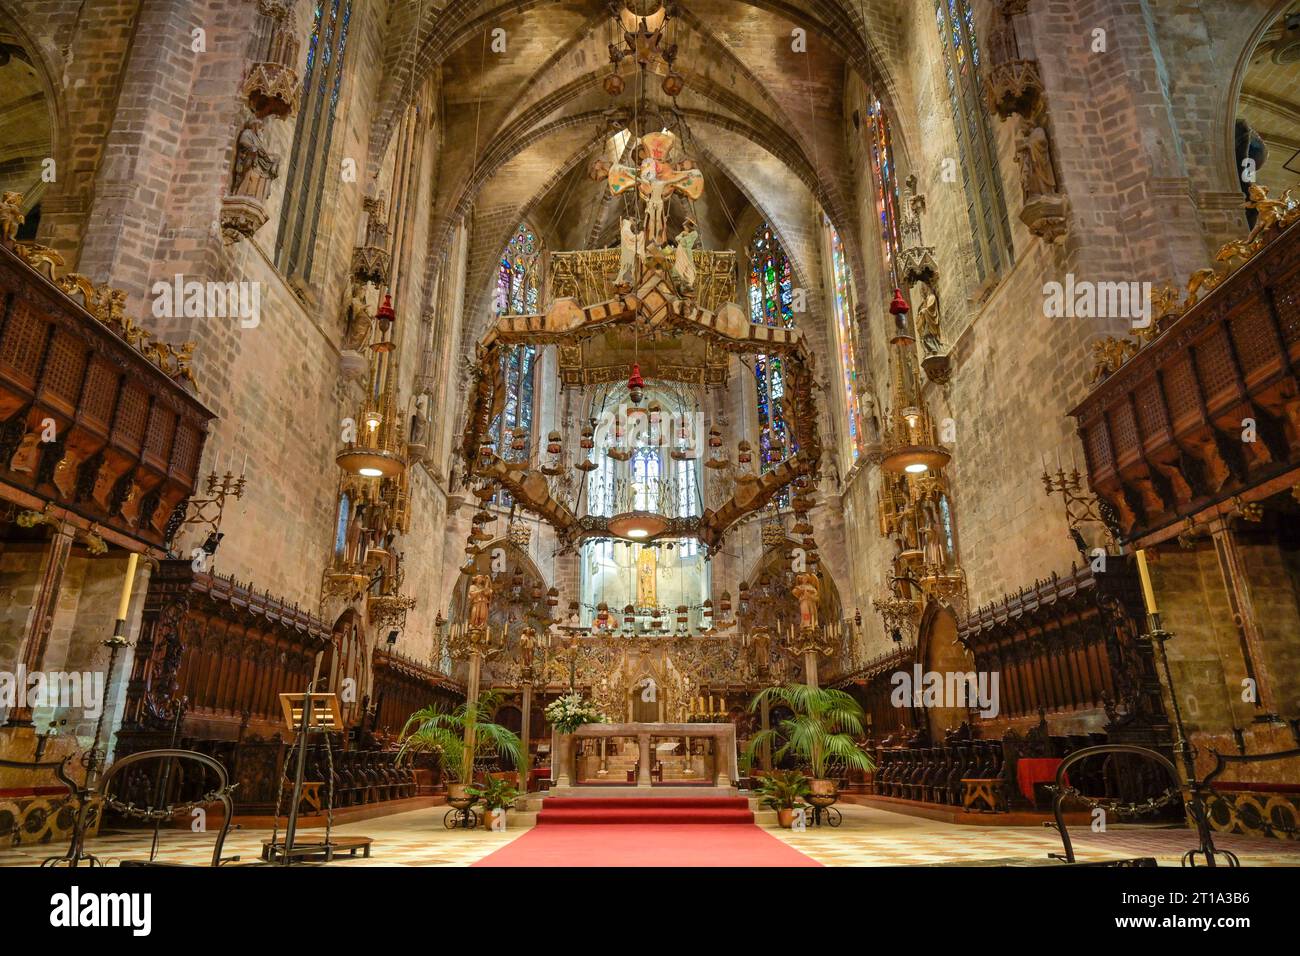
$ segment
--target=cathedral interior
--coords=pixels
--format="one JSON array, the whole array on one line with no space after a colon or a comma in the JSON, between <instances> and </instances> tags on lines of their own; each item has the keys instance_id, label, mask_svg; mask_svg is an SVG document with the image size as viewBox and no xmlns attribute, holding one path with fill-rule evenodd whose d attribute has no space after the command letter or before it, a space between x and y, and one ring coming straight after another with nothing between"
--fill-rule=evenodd
<instances>
[{"instance_id":1,"label":"cathedral interior","mask_svg":"<svg viewBox=\"0 0 1300 956\"><path fill-rule=\"evenodd\" d=\"M171 0L0 0L0 867L480 866L1290 866L1300 864L1300 6L1296 0Z\"/></svg>"}]
</instances>

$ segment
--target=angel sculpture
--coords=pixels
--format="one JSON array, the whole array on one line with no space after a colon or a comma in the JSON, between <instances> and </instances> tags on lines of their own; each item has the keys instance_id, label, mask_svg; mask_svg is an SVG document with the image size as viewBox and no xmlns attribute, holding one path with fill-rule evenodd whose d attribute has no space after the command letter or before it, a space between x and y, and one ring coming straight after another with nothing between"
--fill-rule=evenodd
<instances>
[{"instance_id":1,"label":"angel sculpture","mask_svg":"<svg viewBox=\"0 0 1300 956\"><path fill-rule=\"evenodd\" d=\"M694 249L699 240L699 236L695 220L689 217L684 220L682 229L675 238L675 251L672 275L682 289L693 290L696 280L696 271L693 260Z\"/></svg>"},{"instance_id":2,"label":"angel sculpture","mask_svg":"<svg viewBox=\"0 0 1300 956\"><path fill-rule=\"evenodd\" d=\"M630 289L635 279L637 261L645 255L645 238L644 233L636 230L634 219L622 218L620 228L621 246L618 276L615 283L619 288Z\"/></svg>"},{"instance_id":3,"label":"angel sculpture","mask_svg":"<svg viewBox=\"0 0 1300 956\"><path fill-rule=\"evenodd\" d=\"M641 159L638 167L619 164L612 165L607 176L611 195L618 195L635 186L645 201L644 228L645 242L661 246L667 243L667 201L673 194L681 194L693 201L702 195L704 184L703 174L689 160L676 158L679 152L676 135L669 132L649 133L642 138L639 148Z\"/></svg>"},{"instance_id":4,"label":"angel sculpture","mask_svg":"<svg viewBox=\"0 0 1300 956\"><path fill-rule=\"evenodd\" d=\"M1268 199L1269 188L1255 183L1249 186L1249 200L1243 204L1243 208L1254 210L1258 216L1256 223L1246 241L1254 244L1270 229L1281 223L1288 209L1288 203L1284 200Z\"/></svg>"},{"instance_id":5,"label":"angel sculpture","mask_svg":"<svg viewBox=\"0 0 1300 956\"><path fill-rule=\"evenodd\" d=\"M25 220L22 210L23 194L13 191L5 191L0 196L0 238L6 246L12 245L16 238L20 227L24 224Z\"/></svg>"}]
</instances>

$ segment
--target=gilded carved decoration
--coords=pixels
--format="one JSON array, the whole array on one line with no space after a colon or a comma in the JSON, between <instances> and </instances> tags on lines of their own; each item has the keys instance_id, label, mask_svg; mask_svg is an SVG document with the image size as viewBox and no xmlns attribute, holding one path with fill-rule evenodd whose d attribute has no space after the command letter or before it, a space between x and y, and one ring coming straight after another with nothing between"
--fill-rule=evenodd
<instances>
[{"instance_id":1,"label":"gilded carved decoration","mask_svg":"<svg viewBox=\"0 0 1300 956\"><path fill-rule=\"evenodd\" d=\"M1135 329L1132 338L1107 337L1092 344L1094 361L1091 384L1097 384L1116 372L1160 335L1162 331L1202 301L1203 297L1222 285L1230 276L1280 238L1283 232L1300 220L1300 197L1289 190L1278 200L1269 199L1269 188L1257 184L1250 186L1250 197L1242 206L1258 213L1256 225L1245 239L1232 241L1221 246L1214 259L1227 268L1205 267L1192 272L1185 285L1186 294L1180 303L1180 293L1169 284L1152 292L1152 322L1144 329Z\"/></svg>"}]
</instances>

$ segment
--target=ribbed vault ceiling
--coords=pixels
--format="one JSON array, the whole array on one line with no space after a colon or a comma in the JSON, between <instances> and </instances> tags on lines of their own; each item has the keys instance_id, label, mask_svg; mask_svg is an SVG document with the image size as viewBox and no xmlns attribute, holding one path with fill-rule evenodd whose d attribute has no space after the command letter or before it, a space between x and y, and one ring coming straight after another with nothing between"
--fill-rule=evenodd
<instances>
[{"instance_id":1,"label":"ribbed vault ceiling","mask_svg":"<svg viewBox=\"0 0 1300 956\"><path fill-rule=\"evenodd\" d=\"M845 236L851 266L861 271L856 211L844 130L844 92L853 73L885 92L891 89L870 38L881 23L899 33L895 0L683 0L667 36L678 48L677 68L686 78L686 90L672 103L652 75L641 98L631 81L623 95L611 99L601 84L609 69L608 46L616 37L606 0L513 0L498 4L450 0L397 5L390 34L393 38L372 137L372 165L381 156L399 109L429 76L439 77L443 143L434 201L433 255L441 255L455 223L467 216L471 227L469 314L485 315L495 256L518 221L527 217L554 249L613 243L621 204L603 196L601 186L588 178L588 164L618 125L673 126L705 173L709 184L694 210L706 246L732 245L736 224L759 216L773 223L805 281L816 281L807 249L801 248L794 222L816 202ZM792 30L807 30L807 53L792 50ZM492 50L493 30L505 30L506 52Z\"/></svg>"}]
</instances>

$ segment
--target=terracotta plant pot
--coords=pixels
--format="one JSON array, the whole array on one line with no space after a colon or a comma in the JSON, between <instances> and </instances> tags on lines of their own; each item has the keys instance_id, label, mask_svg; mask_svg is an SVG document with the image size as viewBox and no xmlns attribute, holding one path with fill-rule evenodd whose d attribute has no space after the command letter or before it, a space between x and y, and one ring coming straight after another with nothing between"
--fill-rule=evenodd
<instances>
[{"instance_id":1,"label":"terracotta plant pot","mask_svg":"<svg viewBox=\"0 0 1300 956\"><path fill-rule=\"evenodd\" d=\"M500 808L496 810L485 808L479 814L481 822L483 828L488 830L492 829L493 815L498 812L505 815L507 812L506 808ZM508 827L508 816L506 823Z\"/></svg>"},{"instance_id":2,"label":"terracotta plant pot","mask_svg":"<svg viewBox=\"0 0 1300 956\"><path fill-rule=\"evenodd\" d=\"M777 810L778 820L781 827L787 829L791 829L793 825L794 812L794 808L782 808Z\"/></svg>"}]
</instances>

